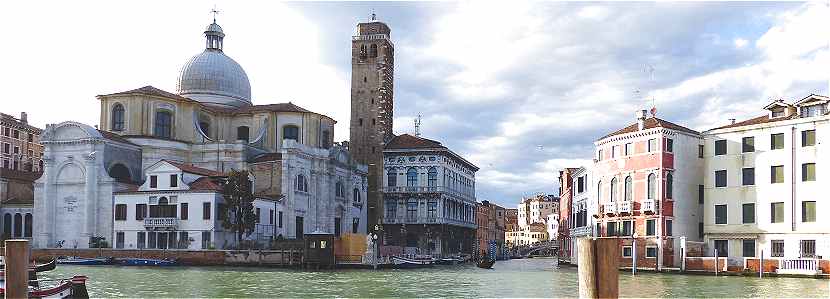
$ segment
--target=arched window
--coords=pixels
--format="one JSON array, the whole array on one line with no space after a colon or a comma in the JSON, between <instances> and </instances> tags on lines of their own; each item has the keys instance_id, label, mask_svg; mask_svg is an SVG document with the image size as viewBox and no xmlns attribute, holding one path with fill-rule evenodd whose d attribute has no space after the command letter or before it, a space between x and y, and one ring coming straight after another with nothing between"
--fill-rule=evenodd
<instances>
[{"instance_id":1,"label":"arched window","mask_svg":"<svg viewBox=\"0 0 830 299\"><path fill-rule=\"evenodd\" d=\"M366 59L367 53L366 45L361 45L360 47L359 54L359 58L362 59Z\"/></svg>"},{"instance_id":2,"label":"arched window","mask_svg":"<svg viewBox=\"0 0 830 299\"><path fill-rule=\"evenodd\" d=\"M652 199L651 200L655 199L656 195L656 175L652 173L648 175L647 184L647 193L648 199Z\"/></svg>"},{"instance_id":3,"label":"arched window","mask_svg":"<svg viewBox=\"0 0 830 299\"><path fill-rule=\"evenodd\" d=\"M300 174L301 175L297 175L296 184L296 189L297 191L308 192L308 184L306 179L304 175Z\"/></svg>"},{"instance_id":4,"label":"arched window","mask_svg":"<svg viewBox=\"0 0 830 299\"><path fill-rule=\"evenodd\" d=\"M668 173L666 176L666 198L670 199L673 198L673 177L671 173Z\"/></svg>"},{"instance_id":5,"label":"arched window","mask_svg":"<svg viewBox=\"0 0 830 299\"><path fill-rule=\"evenodd\" d=\"M162 110L156 111L155 117L154 136L162 138L172 138L172 121L173 117L171 112Z\"/></svg>"},{"instance_id":6,"label":"arched window","mask_svg":"<svg viewBox=\"0 0 830 299\"><path fill-rule=\"evenodd\" d=\"M26 238L31 238L32 236L33 219L32 214L28 213L26 213L24 218L25 222L24 236Z\"/></svg>"},{"instance_id":7,"label":"arched window","mask_svg":"<svg viewBox=\"0 0 830 299\"><path fill-rule=\"evenodd\" d=\"M615 195L615 194L617 190L617 180L618 179L614 178L611 180L610 191L610 201L613 202L616 200Z\"/></svg>"},{"instance_id":8,"label":"arched window","mask_svg":"<svg viewBox=\"0 0 830 299\"><path fill-rule=\"evenodd\" d=\"M14 227L13 232L14 230L13 236L14 238L18 238L22 236L22 218L21 214L17 213L14 216Z\"/></svg>"},{"instance_id":9,"label":"arched window","mask_svg":"<svg viewBox=\"0 0 830 299\"><path fill-rule=\"evenodd\" d=\"M299 142L299 128L296 126L292 125L288 125L283 127L283 140L287 139L291 139Z\"/></svg>"},{"instance_id":10,"label":"arched window","mask_svg":"<svg viewBox=\"0 0 830 299\"><path fill-rule=\"evenodd\" d=\"M122 131L124 128L124 107L120 103L116 103L112 109L112 113L111 118L112 122L111 127L113 131Z\"/></svg>"},{"instance_id":11,"label":"arched window","mask_svg":"<svg viewBox=\"0 0 830 299\"><path fill-rule=\"evenodd\" d=\"M417 168L411 167L407 170L407 186L410 187L414 187L418 185L418 173L416 169Z\"/></svg>"},{"instance_id":12,"label":"arched window","mask_svg":"<svg viewBox=\"0 0 830 299\"><path fill-rule=\"evenodd\" d=\"M245 126L240 126L238 127L237 128L237 140L243 140L246 142L250 141L249 140L249 127Z\"/></svg>"},{"instance_id":13,"label":"arched window","mask_svg":"<svg viewBox=\"0 0 830 299\"><path fill-rule=\"evenodd\" d=\"M625 180L625 196L624 200L627 201L632 201L633 197L632 192L633 194L633 185L631 176L627 176Z\"/></svg>"},{"instance_id":14,"label":"arched window","mask_svg":"<svg viewBox=\"0 0 830 299\"><path fill-rule=\"evenodd\" d=\"M597 192L596 197L597 199L601 199L602 197L601 190L602 192L602 183L600 180L597 184Z\"/></svg>"},{"instance_id":15,"label":"arched window","mask_svg":"<svg viewBox=\"0 0 830 299\"><path fill-rule=\"evenodd\" d=\"M378 56L378 48L376 44L372 44L370 47L369 56L373 58Z\"/></svg>"},{"instance_id":16,"label":"arched window","mask_svg":"<svg viewBox=\"0 0 830 299\"><path fill-rule=\"evenodd\" d=\"M12 216L9 212L4 215L3 226L3 237L4 239L8 239L12 237Z\"/></svg>"},{"instance_id":17,"label":"arched window","mask_svg":"<svg viewBox=\"0 0 830 299\"><path fill-rule=\"evenodd\" d=\"M343 197L345 196L345 192L343 183L339 181L336 184L335 188L336 190L336 197Z\"/></svg>"},{"instance_id":18,"label":"arched window","mask_svg":"<svg viewBox=\"0 0 830 299\"><path fill-rule=\"evenodd\" d=\"M354 188L353 191L353 201L357 203L359 203L361 202L361 198L360 191L358 188Z\"/></svg>"},{"instance_id":19,"label":"arched window","mask_svg":"<svg viewBox=\"0 0 830 299\"><path fill-rule=\"evenodd\" d=\"M210 129L211 120L209 116L202 114L199 117L199 121L198 121L200 129L204 135L212 139L212 135Z\"/></svg>"},{"instance_id":20,"label":"arched window","mask_svg":"<svg viewBox=\"0 0 830 299\"><path fill-rule=\"evenodd\" d=\"M397 172L396 168L393 167L387 170L387 186L389 187L393 187L397 186Z\"/></svg>"},{"instance_id":21,"label":"arched window","mask_svg":"<svg viewBox=\"0 0 830 299\"><path fill-rule=\"evenodd\" d=\"M433 187L437 186L437 171L436 167L430 167L428 171L428 186Z\"/></svg>"}]
</instances>

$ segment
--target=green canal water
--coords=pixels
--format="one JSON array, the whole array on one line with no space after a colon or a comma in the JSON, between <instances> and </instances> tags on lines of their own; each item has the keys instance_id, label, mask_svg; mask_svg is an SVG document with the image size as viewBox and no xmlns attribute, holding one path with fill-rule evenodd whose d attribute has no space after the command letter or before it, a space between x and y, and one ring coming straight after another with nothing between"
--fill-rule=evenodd
<instances>
[{"instance_id":1,"label":"green canal water","mask_svg":"<svg viewBox=\"0 0 830 299\"><path fill-rule=\"evenodd\" d=\"M340 270L311 272L285 269L230 267L186 267L162 268L99 266L60 266L55 270L46 273L46 278L66 277L76 274L87 275L90 295L94 297L361 297L456 297L461 298L484 297L573 297L577 295L578 285L576 269L571 267L554 268L551 259L525 259L497 262L493 270L479 269L473 266L438 266L427 269L393 270ZM641 273L636 276L620 272L620 296L628 297L830 297L830 280L793 278L716 277L712 276Z\"/></svg>"}]
</instances>

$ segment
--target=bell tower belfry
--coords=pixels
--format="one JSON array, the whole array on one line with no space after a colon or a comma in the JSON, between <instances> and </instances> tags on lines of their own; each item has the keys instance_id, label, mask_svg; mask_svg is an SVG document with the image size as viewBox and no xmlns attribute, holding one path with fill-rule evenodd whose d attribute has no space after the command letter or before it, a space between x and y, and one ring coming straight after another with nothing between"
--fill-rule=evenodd
<instances>
[{"instance_id":1,"label":"bell tower belfry","mask_svg":"<svg viewBox=\"0 0 830 299\"><path fill-rule=\"evenodd\" d=\"M381 185L382 162L384 142L390 140L393 136L393 91L394 47L390 37L390 28L382 22L376 20L373 13L368 22L357 24L356 33L352 38L351 62L352 66L351 89L350 141L349 146L350 154L359 162L369 165L367 198L368 216L368 227L370 232L378 222L382 213L379 189Z\"/></svg>"}]
</instances>

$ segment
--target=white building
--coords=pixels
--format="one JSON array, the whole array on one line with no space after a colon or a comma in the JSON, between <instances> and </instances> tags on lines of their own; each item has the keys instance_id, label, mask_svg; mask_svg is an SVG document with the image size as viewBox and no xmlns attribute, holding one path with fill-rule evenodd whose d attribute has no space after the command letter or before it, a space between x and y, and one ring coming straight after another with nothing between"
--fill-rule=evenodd
<instances>
[{"instance_id":1,"label":"white building","mask_svg":"<svg viewBox=\"0 0 830 299\"><path fill-rule=\"evenodd\" d=\"M760 257L762 250L764 258L830 257L830 218L826 219L820 216L830 214L830 205L821 199L827 197L822 186L830 183L830 174L827 170L830 162L830 120L827 97L811 95L792 104L775 101L766 106L767 113L762 116L705 131L705 189L704 230L710 256L716 248L720 256L728 256L732 262L740 262L743 257Z\"/></svg>"},{"instance_id":2,"label":"white building","mask_svg":"<svg viewBox=\"0 0 830 299\"><path fill-rule=\"evenodd\" d=\"M384 157L383 217L384 245L404 247L409 253L417 251L423 254L443 255L462 253L472 253L476 236L476 216L475 173L479 168L440 143L440 142L412 135L404 134L395 137L387 143L383 153Z\"/></svg>"},{"instance_id":3,"label":"white building","mask_svg":"<svg viewBox=\"0 0 830 299\"><path fill-rule=\"evenodd\" d=\"M44 174L35 184L34 207L34 246L43 248L60 246L86 248L93 237L104 237L109 244L115 244L113 226L113 193L135 189L136 185L146 185L148 178L144 172L163 159L224 173L232 169L249 171L254 179L254 191L257 197L278 201L284 205L282 235L286 238L302 238L304 233L317 230L332 233L348 230L366 233L366 165L358 164L349 156L347 144L337 145L333 143L335 119L307 110L292 103L253 105L248 78L243 68L223 52L223 29L214 22L204 30L206 49L185 62L178 76L176 94L149 86L98 96L101 114L98 129L74 121L47 126L40 142L44 145Z\"/></svg>"},{"instance_id":4,"label":"white building","mask_svg":"<svg viewBox=\"0 0 830 299\"><path fill-rule=\"evenodd\" d=\"M553 214L559 214L559 198L552 195L539 194L528 198L523 198L517 207L518 211L518 225L521 230L527 228L530 224L537 223L546 224L548 215Z\"/></svg>"},{"instance_id":5,"label":"white building","mask_svg":"<svg viewBox=\"0 0 830 299\"><path fill-rule=\"evenodd\" d=\"M573 181L571 193L572 198L570 211L571 215L569 220L570 224L569 235L572 240L582 237L588 237L595 236L595 217L592 215L598 215L598 200L595 194L596 189L590 186L596 186L591 170L592 166L577 168L571 175ZM571 262L575 264L578 260L576 242L569 242L571 258Z\"/></svg>"},{"instance_id":6,"label":"white building","mask_svg":"<svg viewBox=\"0 0 830 299\"><path fill-rule=\"evenodd\" d=\"M546 220L546 227L548 235L548 240L557 240L559 225L559 221L560 215L557 213L553 213L555 214L551 214L547 215Z\"/></svg>"}]
</instances>

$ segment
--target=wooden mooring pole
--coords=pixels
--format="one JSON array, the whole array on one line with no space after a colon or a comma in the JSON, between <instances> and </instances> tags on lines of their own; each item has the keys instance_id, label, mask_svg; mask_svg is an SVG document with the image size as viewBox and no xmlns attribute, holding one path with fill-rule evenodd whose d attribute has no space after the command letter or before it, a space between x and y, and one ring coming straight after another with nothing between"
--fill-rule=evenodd
<instances>
[{"instance_id":1,"label":"wooden mooring pole","mask_svg":"<svg viewBox=\"0 0 830 299\"><path fill-rule=\"evenodd\" d=\"M28 240L5 240L5 298L28 298L28 281L29 255Z\"/></svg>"},{"instance_id":2,"label":"wooden mooring pole","mask_svg":"<svg viewBox=\"0 0 830 299\"><path fill-rule=\"evenodd\" d=\"M619 241L615 239L600 239L594 240L590 238L580 238L578 241L578 247L579 257L578 264L579 298L619 298Z\"/></svg>"}]
</instances>

